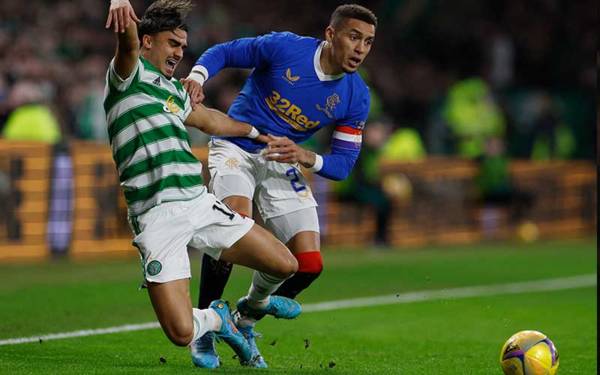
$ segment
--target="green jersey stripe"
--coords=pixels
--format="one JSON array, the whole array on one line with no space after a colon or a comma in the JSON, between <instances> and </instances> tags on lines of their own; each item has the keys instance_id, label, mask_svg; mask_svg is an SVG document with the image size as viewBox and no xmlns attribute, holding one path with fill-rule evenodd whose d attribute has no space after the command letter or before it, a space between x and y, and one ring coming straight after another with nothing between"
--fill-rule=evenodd
<instances>
[{"instance_id":1,"label":"green jersey stripe","mask_svg":"<svg viewBox=\"0 0 600 375\"><path fill-rule=\"evenodd\" d=\"M139 69L136 72L131 84L126 90L122 91L117 90L112 83L108 79L109 85L108 83L109 92L104 101L103 105L106 113L108 113L110 109L117 102L121 99L132 94L136 92L136 90L131 90L131 87L135 85L135 82L139 81L140 72Z\"/></svg>"},{"instance_id":2,"label":"green jersey stripe","mask_svg":"<svg viewBox=\"0 0 600 375\"><path fill-rule=\"evenodd\" d=\"M187 132L172 124L167 124L139 134L124 145L116 145L115 150L115 161L119 166L130 157L140 148L164 139L174 137L189 143Z\"/></svg>"},{"instance_id":3,"label":"green jersey stripe","mask_svg":"<svg viewBox=\"0 0 600 375\"><path fill-rule=\"evenodd\" d=\"M135 125L129 126L125 128L117 134L111 139L112 144L115 149L119 148L141 133L149 131L157 127L166 125L167 124L172 124L183 130L186 127L181 123L177 117L164 113L166 114L157 114L146 118L146 121L136 121Z\"/></svg>"},{"instance_id":4,"label":"green jersey stripe","mask_svg":"<svg viewBox=\"0 0 600 375\"><path fill-rule=\"evenodd\" d=\"M120 177L120 181L123 182L129 179L147 172L157 167L172 163L198 163L198 161L194 155L186 151L171 150L138 162L124 169Z\"/></svg>"},{"instance_id":5,"label":"green jersey stripe","mask_svg":"<svg viewBox=\"0 0 600 375\"><path fill-rule=\"evenodd\" d=\"M147 117L164 112L162 103L149 103L131 109L119 116L116 120L109 124L108 131L111 142L114 136L128 126L138 121L144 121Z\"/></svg>"},{"instance_id":6,"label":"green jersey stripe","mask_svg":"<svg viewBox=\"0 0 600 375\"><path fill-rule=\"evenodd\" d=\"M165 102L171 98L178 107L182 110L185 108L185 102L180 97L178 93L174 93L168 90L143 81L136 82L138 83L133 84L126 90L122 92L118 92L113 96L111 96L105 100L104 107L108 114L115 104L134 93L138 94L143 93Z\"/></svg>"},{"instance_id":7,"label":"green jersey stripe","mask_svg":"<svg viewBox=\"0 0 600 375\"><path fill-rule=\"evenodd\" d=\"M146 187L139 189L125 191L125 197L129 205L130 205L136 202L147 200L152 197L157 193L165 189L173 187L178 188L187 188L204 184L203 183L202 175L173 175L162 179Z\"/></svg>"}]
</instances>

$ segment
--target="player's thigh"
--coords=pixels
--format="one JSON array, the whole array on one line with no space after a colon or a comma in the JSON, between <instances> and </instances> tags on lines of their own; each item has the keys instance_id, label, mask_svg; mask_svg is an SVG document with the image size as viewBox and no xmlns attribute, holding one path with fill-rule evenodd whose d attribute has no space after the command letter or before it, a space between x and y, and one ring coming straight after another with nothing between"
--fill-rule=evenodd
<instances>
[{"instance_id":1,"label":"player's thigh","mask_svg":"<svg viewBox=\"0 0 600 375\"><path fill-rule=\"evenodd\" d=\"M186 345L190 342L193 335L193 326L192 307L189 294L189 278L160 283L148 283L148 292L156 315L166 335L175 343L179 345Z\"/></svg>"},{"instance_id":2,"label":"player's thigh","mask_svg":"<svg viewBox=\"0 0 600 375\"><path fill-rule=\"evenodd\" d=\"M298 166L286 163L268 162L266 166L265 174L265 178L261 179L257 187L255 199L262 218L265 220L307 208L316 207L317 205L307 181Z\"/></svg>"},{"instance_id":3,"label":"player's thigh","mask_svg":"<svg viewBox=\"0 0 600 375\"><path fill-rule=\"evenodd\" d=\"M138 249L141 255L144 274L144 282L164 283L172 281L191 277L189 258L187 251L187 246L192 236L193 230L187 215L188 209L196 200L191 201L171 202L164 203L141 215L129 219L137 234L132 242Z\"/></svg>"},{"instance_id":4,"label":"player's thigh","mask_svg":"<svg viewBox=\"0 0 600 375\"><path fill-rule=\"evenodd\" d=\"M320 251L320 231L318 217L316 207L308 207L278 216L270 218L265 221L265 226L294 253L313 251Z\"/></svg>"},{"instance_id":5,"label":"player's thigh","mask_svg":"<svg viewBox=\"0 0 600 375\"><path fill-rule=\"evenodd\" d=\"M233 210L244 216L248 217L252 217L252 200L244 196L239 196L230 196L223 199L223 202Z\"/></svg>"},{"instance_id":6,"label":"player's thigh","mask_svg":"<svg viewBox=\"0 0 600 375\"><path fill-rule=\"evenodd\" d=\"M256 184L255 176L258 176L253 159L255 156L246 152L230 142L223 140L215 140L210 143L209 148L208 165L211 178L209 185L209 191L222 201L229 197L244 197L251 201L253 197Z\"/></svg>"},{"instance_id":7,"label":"player's thigh","mask_svg":"<svg viewBox=\"0 0 600 375\"><path fill-rule=\"evenodd\" d=\"M285 278L290 276L297 271L298 264L296 259L282 242L276 239L273 235L263 228L255 224L247 233L228 249L222 252L221 259L225 261L246 266L253 269L281 278Z\"/></svg>"},{"instance_id":8,"label":"player's thigh","mask_svg":"<svg viewBox=\"0 0 600 375\"><path fill-rule=\"evenodd\" d=\"M238 213L216 198L213 194L207 193L202 198L188 213L189 219L192 224L193 234L189 246L199 250L217 260L221 259L222 252L230 247L251 230L254 224L253 220Z\"/></svg>"}]
</instances>

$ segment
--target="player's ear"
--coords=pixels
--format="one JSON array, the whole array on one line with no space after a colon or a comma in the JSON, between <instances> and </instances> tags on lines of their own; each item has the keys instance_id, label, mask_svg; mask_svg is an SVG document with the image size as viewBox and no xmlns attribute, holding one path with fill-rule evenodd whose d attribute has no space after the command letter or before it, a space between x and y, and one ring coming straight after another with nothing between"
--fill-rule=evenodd
<instances>
[{"instance_id":1,"label":"player's ear","mask_svg":"<svg viewBox=\"0 0 600 375\"><path fill-rule=\"evenodd\" d=\"M152 36L148 35L149 34L144 34L142 37L142 47L146 49L150 49L152 47L152 43L153 39Z\"/></svg>"},{"instance_id":2,"label":"player's ear","mask_svg":"<svg viewBox=\"0 0 600 375\"><path fill-rule=\"evenodd\" d=\"M332 43L335 32L334 28L330 25L326 27L325 34L325 39L328 43Z\"/></svg>"}]
</instances>

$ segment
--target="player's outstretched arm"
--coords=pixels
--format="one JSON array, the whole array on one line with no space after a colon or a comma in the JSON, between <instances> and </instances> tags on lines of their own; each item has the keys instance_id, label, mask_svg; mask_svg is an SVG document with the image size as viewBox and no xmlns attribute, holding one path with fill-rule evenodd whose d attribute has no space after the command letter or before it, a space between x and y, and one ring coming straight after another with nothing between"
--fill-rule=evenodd
<instances>
[{"instance_id":1,"label":"player's outstretched arm","mask_svg":"<svg viewBox=\"0 0 600 375\"><path fill-rule=\"evenodd\" d=\"M111 0L110 6L107 19L105 26L107 29L111 28L117 35L117 48L115 54L114 68L119 77L124 79L130 76L136 67L139 56L139 42L137 34L137 27L136 23L140 21L128 0Z\"/></svg>"},{"instance_id":2,"label":"player's outstretched arm","mask_svg":"<svg viewBox=\"0 0 600 375\"><path fill-rule=\"evenodd\" d=\"M261 135L256 128L249 124L237 121L217 110L208 108L199 103L194 110L190 114L185 121L185 125L194 127L209 135L247 137L266 143L269 139L266 135Z\"/></svg>"}]
</instances>

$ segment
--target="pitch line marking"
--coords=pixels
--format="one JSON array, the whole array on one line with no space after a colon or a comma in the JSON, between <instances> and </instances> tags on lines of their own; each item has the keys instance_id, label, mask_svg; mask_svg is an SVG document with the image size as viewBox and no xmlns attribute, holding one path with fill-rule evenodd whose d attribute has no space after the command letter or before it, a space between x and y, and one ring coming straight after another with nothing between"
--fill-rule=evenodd
<instances>
[{"instance_id":1,"label":"pitch line marking","mask_svg":"<svg viewBox=\"0 0 600 375\"><path fill-rule=\"evenodd\" d=\"M435 290L427 290L397 294L372 297L359 298L307 304L303 305L303 313L326 311L351 308L402 303L410 303L427 301L476 297L483 297L499 295L563 290L597 286L597 274L586 274L569 277L503 284L496 284ZM91 329L60 333L0 340L0 346L21 344L70 338L153 329L160 327L158 321L139 324L133 324L97 329Z\"/></svg>"}]
</instances>

